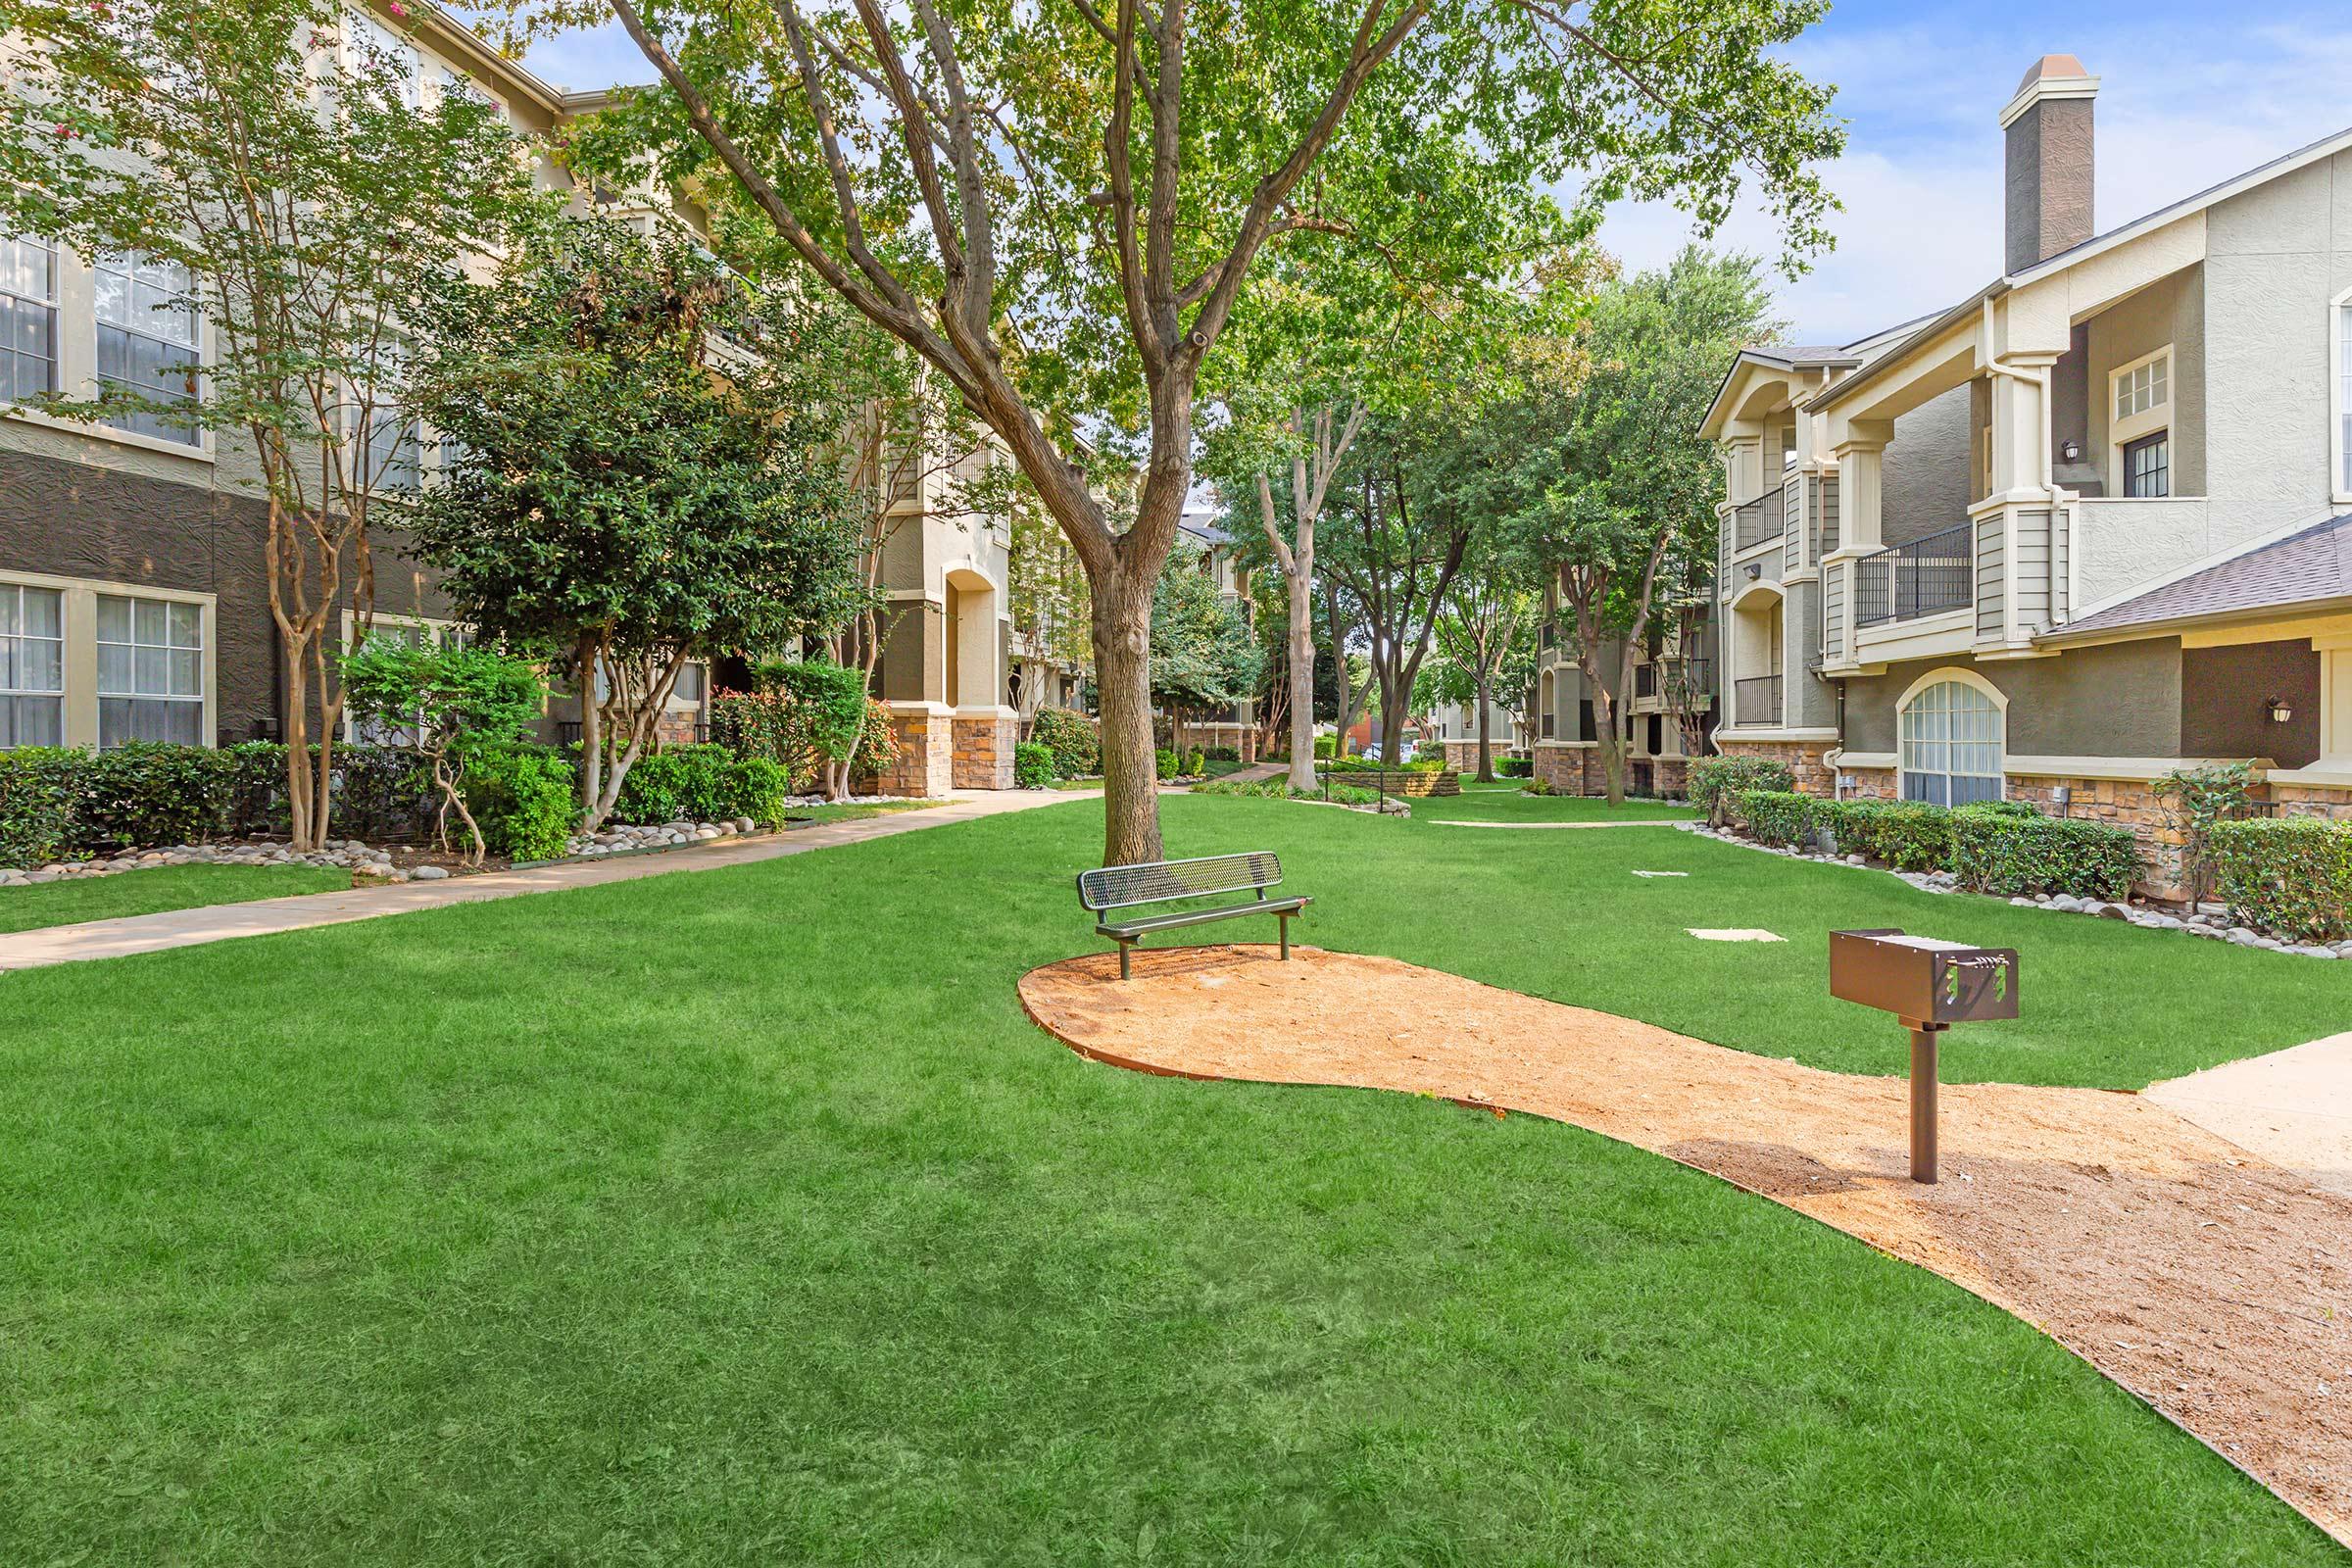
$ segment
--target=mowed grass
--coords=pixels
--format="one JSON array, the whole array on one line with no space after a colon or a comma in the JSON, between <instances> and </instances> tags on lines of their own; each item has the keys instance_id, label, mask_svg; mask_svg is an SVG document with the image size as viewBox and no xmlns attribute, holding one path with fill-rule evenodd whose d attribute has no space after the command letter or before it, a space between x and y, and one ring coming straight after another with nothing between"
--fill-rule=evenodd
<instances>
[{"instance_id":1,"label":"mowed grass","mask_svg":"<svg viewBox=\"0 0 2352 1568\"><path fill-rule=\"evenodd\" d=\"M0 979L0 1561L153 1563L2322 1564L2342 1554L2267 1494L2029 1327L1939 1280L1699 1174L1573 1129L1399 1096L1154 1079L1082 1061L1024 1021L1012 986L1027 967L1096 946L1068 889L1099 849L1100 806L1077 803L783 859ZM1490 834L1253 801L1163 799L1171 855L1269 844L1315 905L1310 938L1573 991L1615 986L1621 1011L1682 1007L1684 952L1613 980L1610 906L1664 919L1623 858L1672 857L1765 894L1870 901L1887 880L1788 865L1671 832ZM2285 976L2253 958L2242 994Z\"/></svg>"},{"instance_id":2,"label":"mowed grass","mask_svg":"<svg viewBox=\"0 0 2352 1568\"><path fill-rule=\"evenodd\" d=\"M188 864L0 889L0 934L170 910L348 889L352 880L348 871L305 866L265 867Z\"/></svg>"},{"instance_id":3,"label":"mowed grass","mask_svg":"<svg viewBox=\"0 0 2352 1568\"><path fill-rule=\"evenodd\" d=\"M1421 820L1466 820L1527 822L1561 821L1665 821L1693 819L1697 813L1683 805L1632 798L1613 808L1602 798L1528 795L1520 780L1485 784L1465 776L1459 796L1415 798L1411 802L1414 816Z\"/></svg>"}]
</instances>

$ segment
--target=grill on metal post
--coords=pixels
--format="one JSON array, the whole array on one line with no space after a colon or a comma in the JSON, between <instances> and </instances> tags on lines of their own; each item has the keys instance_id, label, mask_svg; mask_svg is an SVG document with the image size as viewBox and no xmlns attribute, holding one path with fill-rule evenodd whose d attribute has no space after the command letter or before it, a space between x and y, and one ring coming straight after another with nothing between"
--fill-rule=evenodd
<instances>
[{"instance_id":1,"label":"grill on metal post","mask_svg":"<svg viewBox=\"0 0 2352 1568\"><path fill-rule=\"evenodd\" d=\"M1984 949L1886 930L1834 931L1830 938L1830 987L1832 996L1898 1015L1910 1032L1910 1174L1915 1183L1934 1184L1938 1176L1937 1118L1938 1036L1954 1023L2018 1018L2018 956L2015 950Z\"/></svg>"}]
</instances>

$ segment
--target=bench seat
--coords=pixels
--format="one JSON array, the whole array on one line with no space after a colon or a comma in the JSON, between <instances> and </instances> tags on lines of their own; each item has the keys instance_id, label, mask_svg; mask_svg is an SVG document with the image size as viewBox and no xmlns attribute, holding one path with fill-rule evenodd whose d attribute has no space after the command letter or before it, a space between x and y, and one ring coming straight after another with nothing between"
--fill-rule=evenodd
<instances>
[{"instance_id":1,"label":"bench seat","mask_svg":"<svg viewBox=\"0 0 2352 1568\"><path fill-rule=\"evenodd\" d=\"M1077 880L1082 906L1099 915L1097 932L1118 943L1121 979L1131 978L1131 950L1147 935L1250 915L1275 915L1279 920L1282 957L1289 958L1288 919L1312 904L1308 897L1268 898L1268 890L1283 880L1279 858L1269 851L1108 867L1081 873ZM1112 911L1245 892L1253 896L1243 903L1119 918Z\"/></svg>"}]
</instances>

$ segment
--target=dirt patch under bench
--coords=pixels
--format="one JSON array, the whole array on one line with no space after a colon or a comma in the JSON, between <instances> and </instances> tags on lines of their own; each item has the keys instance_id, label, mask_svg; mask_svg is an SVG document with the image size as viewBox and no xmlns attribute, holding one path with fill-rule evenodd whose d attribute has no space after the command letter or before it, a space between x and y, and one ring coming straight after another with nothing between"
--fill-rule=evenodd
<instances>
[{"instance_id":1,"label":"dirt patch under bench","mask_svg":"<svg viewBox=\"0 0 2352 1568\"><path fill-rule=\"evenodd\" d=\"M1544 1001L1386 958L1301 949L1285 964L1268 946L1137 951L1135 979L1119 982L1115 955L1085 956L1034 970L1019 983L1023 1004L1035 1021L1084 1054L1134 1069L1192 1077L1367 1087L1442 1097L1571 1122L1718 1175L1939 1273L2048 1332L2352 1545L2352 1200L2319 1191L2138 1096L2091 1090L1948 1084L1941 1091L1942 1182L1929 1187L1908 1181L1904 1081L1834 1073L1718 1047L1621 1017Z\"/></svg>"}]
</instances>

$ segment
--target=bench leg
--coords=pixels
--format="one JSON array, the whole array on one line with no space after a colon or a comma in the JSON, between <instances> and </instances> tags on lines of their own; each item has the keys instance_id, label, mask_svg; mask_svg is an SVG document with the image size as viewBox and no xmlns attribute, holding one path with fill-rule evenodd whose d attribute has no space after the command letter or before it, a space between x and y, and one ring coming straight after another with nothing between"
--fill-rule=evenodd
<instances>
[{"instance_id":1,"label":"bench leg","mask_svg":"<svg viewBox=\"0 0 2352 1568\"><path fill-rule=\"evenodd\" d=\"M1119 943L1120 978L1124 981L1131 978L1130 956L1133 944L1130 940L1122 939Z\"/></svg>"},{"instance_id":2,"label":"bench leg","mask_svg":"<svg viewBox=\"0 0 2352 1568\"><path fill-rule=\"evenodd\" d=\"M1288 932L1288 913L1278 914L1278 923L1280 934L1280 948L1282 961L1288 961L1291 956Z\"/></svg>"}]
</instances>

